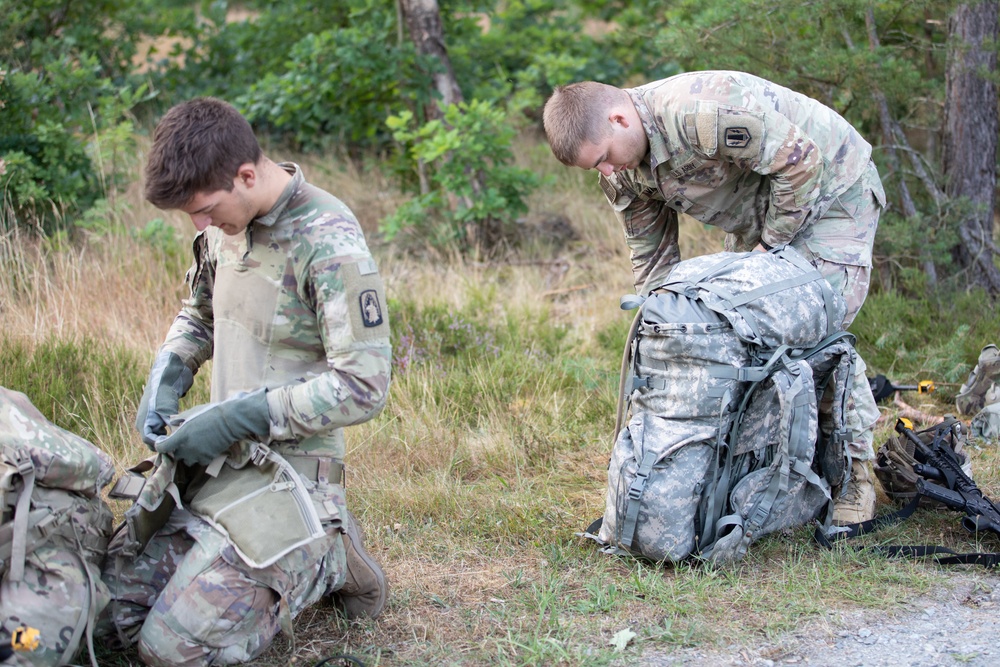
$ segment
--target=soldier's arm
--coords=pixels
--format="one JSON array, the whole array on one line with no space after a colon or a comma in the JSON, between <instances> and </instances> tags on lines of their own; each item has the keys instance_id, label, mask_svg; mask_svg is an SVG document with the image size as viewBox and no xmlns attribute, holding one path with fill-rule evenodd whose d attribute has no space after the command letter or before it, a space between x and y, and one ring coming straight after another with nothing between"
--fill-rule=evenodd
<instances>
[{"instance_id":1,"label":"soldier's arm","mask_svg":"<svg viewBox=\"0 0 1000 667\"><path fill-rule=\"evenodd\" d=\"M650 289L660 285L680 258L678 243L678 221L676 212L670 208L659 198L643 196L632 180L622 173L616 173L609 177L600 176L601 186L624 231L626 243L629 248L636 293L647 294Z\"/></svg>"},{"instance_id":2,"label":"soldier's arm","mask_svg":"<svg viewBox=\"0 0 1000 667\"><path fill-rule=\"evenodd\" d=\"M214 319L212 305L212 296L215 278L215 259L211 249L210 237L204 232L200 232L193 241L194 263L186 274L185 281L190 291L188 298L184 300L182 308L172 323L161 349L176 353L192 371L196 372L200 366L213 355L213 343Z\"/></svg>"},{"instance_id":3,"label":"soldier's arm","mask_svg":"<svg viewBox=\"0 0 1000 667\"><path fill-rule=\"evenodd\" d=\"M707 118L702 114L698 114L698 134L702 151L737 164L742 169L758 173L769 178L769 192L768 207L763 224L761 238L769 247L790 242L810 219L811 210L819 195L824 169L822 152L814 140L782 114L751 103L745 107L720 107Z\"/></svg>"},{"instance_id":4,"label":"soldier's arm","mask_svg":"<svg viewBox=\"0 0 1000 667\"><path fill-rule=\"evenodd\" d=\"M318 433L366 421L376 415L384 405L388 393L391 365L388 316L383 285L370 254L360 253L355 255L332 257L312 264L309 271L310 291L314 298L313 306L326 353L328 371L302 382L270 389L267 394L271 423L271 438L278 441L299 440Z\"/></svg>"},{"instance_id":5,"label":"soldier's arm","mask_svg":"<svg viewBox=\"0 0 1000 667\"><path fill-rule=\"evenodd\" d=\"M769 204L762 231L762 240L771 247L790 242L807 222L811 222L811 210L819 195L824 166L822 153L818 145L799 128L782 115L773 112L764 116L764 142L760 163L756 170L760 173L770 177L770 189Z\"/></svg>"}]
</instances>

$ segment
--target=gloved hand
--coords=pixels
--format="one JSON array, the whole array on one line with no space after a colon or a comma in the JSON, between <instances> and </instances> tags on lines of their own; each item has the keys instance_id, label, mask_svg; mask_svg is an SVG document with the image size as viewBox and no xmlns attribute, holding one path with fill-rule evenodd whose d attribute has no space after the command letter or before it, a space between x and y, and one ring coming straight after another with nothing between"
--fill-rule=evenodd
<instances>
[{"instance_id":1,"label":"gloved hand","mask_svg":"<svg viewBox=\"0 0 1000 667\"><path fill-rule=\"evenodd\" d=\"M266 441L270 431L270 418L265 388L261 388L249 394L243 393L221 402L203 405L185 412L181 417L187 417L172 434L157 439L155 448L157 452L170 456L189 465L207 465L237 442L252 438Z\"/></svg>"},{"instance_id":2,"label":"gloved hand","mask_svg":"<svg viewBox=\"0 0 1000 667\"><path fill-rule=\"evenodd\" d=\"M167 419L179 412L179 399L185 395L192 385L194 375L177 354L164 351L157 356L151 369L139 406L136 419L136 428L142 437L143 442L152 449L158 436L165 436Z\"/></svg>"}]
</instances>

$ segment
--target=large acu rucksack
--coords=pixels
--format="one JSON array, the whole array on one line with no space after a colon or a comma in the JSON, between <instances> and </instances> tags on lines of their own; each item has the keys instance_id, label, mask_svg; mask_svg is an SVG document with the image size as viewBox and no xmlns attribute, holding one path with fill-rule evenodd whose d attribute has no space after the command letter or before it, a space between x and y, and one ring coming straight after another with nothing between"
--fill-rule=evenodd
<instances>
[{"instance_id":1,"label":"large acu rucksack","mask_svg":"<svg viewBox=\"0 0 1000 667\"><path fill-rule=\"evenodd\" d=\"M840 330L846 307L843 299L801 255L788 246L763 253L720 253L679 262L664 285L645 297L623 297L623 308L639 303L623 362L616 439L609 464L605 514L586 532L613 553L625 551L656 561L678 561L693 555L724 563L741 558L752 540L776 530L805 523L818 517L831 498L831 487L842 485L848 472L846 410L854 363L853 337Z\"/></svg>"},{"instance_id":2,"label":"large acu rucksack","mask_svg":"<svg viewBox=\"0 0 1000 667\"><path fill-rule=\"evenodd\" d=\"M0 387L0 573L0 631L5 642L20 627L37 630L39 643L34 649L14 652L14 663L49 667L71 663L85 636L95 665L89 633L98 614L108 602L108 593L99 576L114 517L99 492L113 478L113 465L109 458L91 443L48 422L24 394Z\"/></svg>"}]
</instances>

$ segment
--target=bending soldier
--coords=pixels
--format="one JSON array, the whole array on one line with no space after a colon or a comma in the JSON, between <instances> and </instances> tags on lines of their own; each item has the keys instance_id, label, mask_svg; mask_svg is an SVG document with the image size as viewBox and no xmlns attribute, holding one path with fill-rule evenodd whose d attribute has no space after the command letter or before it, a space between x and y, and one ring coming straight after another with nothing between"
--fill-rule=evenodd
<instances>
[{"instance_id":1,"label":"bending soldier","mask_svg":"<svg viewBox=\"0 0 1000 667\"><path fill-rule=\"evenodd\" d=\"M552 152L565 165L600 171L599 183L623 227L630 253L636 291L644 295L661 285L680 258L678 243L679 212L728 231L726 250L743 251L789 244L805 256L847 300L848 312L842 326L849 327L868 293L874 237L885 198L869 145L854 128L835 111L810 98L750 74L738 72L706 71L687 73L627 90L595 82L580 82L557 88L544 107L544 126ZM873 428L879 414L859 356L848 414L848 425L856 436L848 447L852 459L851 478L836 501L833 521L843 524L867 520L874 515L875 497L869 462L873 457Z\"/></svg>"}]
</instances>

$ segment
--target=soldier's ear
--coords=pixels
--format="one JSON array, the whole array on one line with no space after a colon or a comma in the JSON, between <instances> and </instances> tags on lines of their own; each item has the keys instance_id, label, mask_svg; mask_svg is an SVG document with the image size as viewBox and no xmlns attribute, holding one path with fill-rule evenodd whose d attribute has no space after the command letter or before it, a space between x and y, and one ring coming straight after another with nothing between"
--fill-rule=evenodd
<instances>
[{"instance_id":1,"label":"soldier's ear","mask_svg":"<svg viewBox=\"0 0 1000 667\"><path fill-rule=\"evenodd\" d=\"M256 182L257 168L253 162L242 163L238 169L235 180L241 183L246 188L253 188Z\"/></svg>"}]
</instances>

